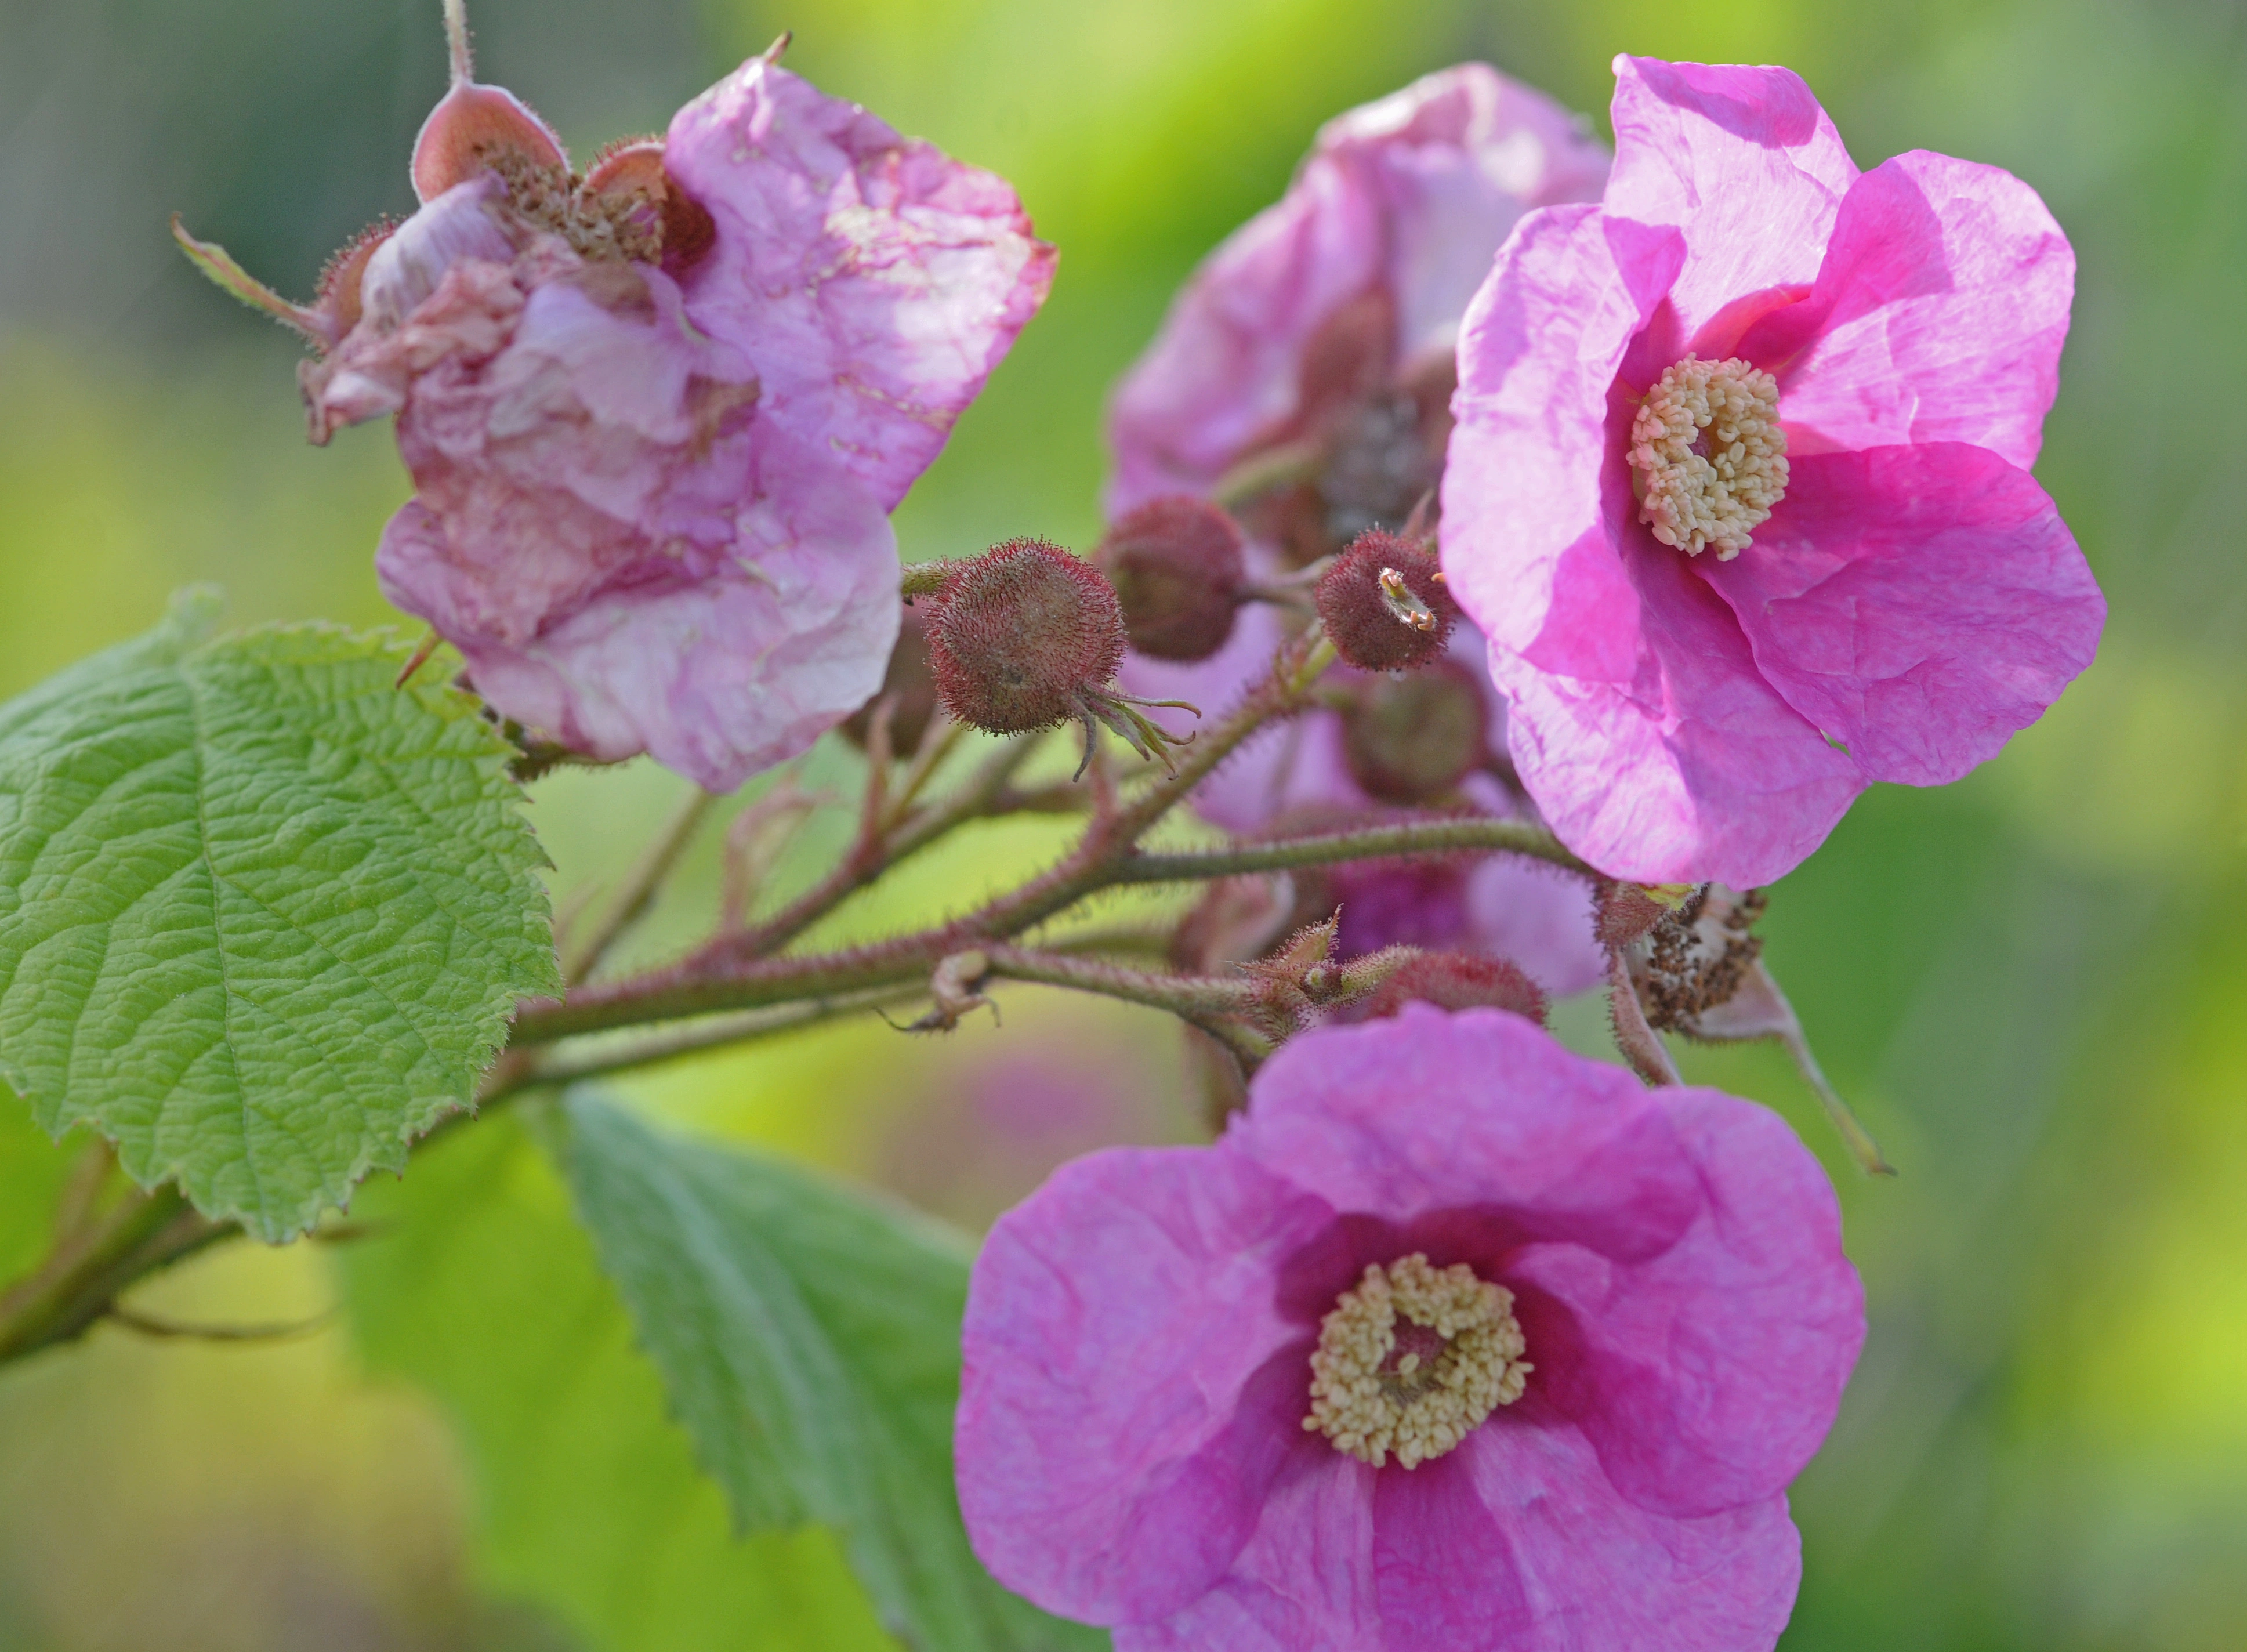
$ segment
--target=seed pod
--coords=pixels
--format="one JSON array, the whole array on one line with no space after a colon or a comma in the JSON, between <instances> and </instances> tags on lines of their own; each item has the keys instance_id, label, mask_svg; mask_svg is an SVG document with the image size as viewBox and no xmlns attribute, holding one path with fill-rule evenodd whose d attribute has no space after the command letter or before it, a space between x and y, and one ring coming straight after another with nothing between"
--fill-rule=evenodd
<instances>
[{"instance_id":1,"label":"seed pod","mask_svg":"<svg viewBox=\"0 0 2247 1652\"><path fill-rule=\"evenodd\" d=\"M1488 708L1473 671L1446 658L1400 679L1376 678L1365 682L1343 717L1343 750L1351 775L1368 794L1383 802L1412 806L1447 795L1487 757Z\"/></svg>"},{"instance_id":2,"label":"seed pod","mask_svg":"<svg viewBox=\"0 0 2247 1652\"><path fill-rule=\"evenodd\" d=\"M1083 714L1083 697L1103 689L1121 663L1128 638L1116 592L1096 569L1058 546L1040 539L1024 538L1007 542L949 569L928 619L929 655L939 700L950 716L989 733L1013 734L1050 728Z\"/></svg>"},{"instance_id":3,"label":"seed pod","mask_svg":"<svg viewBox=\"0 0 2247 1652\"><path fill-rule=\"evenodd\" d=\"M1185 661L1201 660L1218 652L1231 635L1244 577L1241 529L1221 508L1188 495L1156 500L1128 514L1112 526L1092 558L1117 590L1132 649L1152 658Z\"/></svg>"},{"instance_id":4,"label":"seed pod","mask_svg":"<svg viewBox=\"0 0 2247 1652\"><path fill-rule=\"evenodd\" d=\"M1381 529L1369 529L1353 541L1319 581L1315 596L1319 614L1343 660L1367 670L1394 670L1421 665L1442 654L1459 611L1442 582L1438 559L1426 542L1407 539Z\"/></svg>"},{"instance_id":5,"label":"seed pod","mask_svg":"<svg viewBox=\"0 0 2247 1652\"><path fill-rule=\"evenodd\" d=\"M1417 954L1394 971L1366 1002L1365 1015L1369 1019L1393 1016L1409 1001L1424 1001L1448 1011L1486 1007L1506 1009L1543 1025L1548 1010L1545 993L1522 970L1506 959L1456 952L1432 952Z\"/></svg>"}]
</instances>

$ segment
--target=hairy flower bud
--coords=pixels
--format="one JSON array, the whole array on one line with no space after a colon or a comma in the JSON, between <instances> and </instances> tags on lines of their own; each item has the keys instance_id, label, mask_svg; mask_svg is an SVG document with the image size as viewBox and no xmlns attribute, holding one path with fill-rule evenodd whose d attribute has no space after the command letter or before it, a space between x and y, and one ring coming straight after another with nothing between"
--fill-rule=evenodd
<instances>
[{"instance_id":1,"label":"hairy flower bud","mask_svg":"<svg viewBox=\"0 0 2247 1652\"><path fill-rule=\"evenodd\" d=\"M1679 911L1701 886L1687 884L1643 885L1625 881L1602 884L1595 892L1595 929L1601 944L1611 948L1625 947L1649 932L1656 924Z\"/></svg>"},{"instance_id":2,"label":"hairy flower bud","mask_svg":"<svg viewBox=\"0 0 2247 1652\"><path fill-rule=\"evenodd\" d=\"M1123 659L1127 638L1117 594L1096 569L1060 547L1038 538L1010 540L949 569L928 620L929 653L939 698L952 717L989 733L1013 734L1050 728L1083 714L1081 697L1105 687Z\"/></svg>"},{"instance_id":3,"label":"hairy flower bud","mask_svg":"<svg viewBox=\"0 0 2247 1652\"><path fill-rule=\"evenodd\" d=\"M917 753L937 709L937 686L931 662L925 623L918 609L908 607L903 611L898 635L877 696L839 726L846 739L864 750L869 735L874 707L885 697L896 696L888 729L891 752L897 758L910 758Z\"/></svg>"},{"instance_id":4,"label":"hairy flower bud","mask_svg":"<svg viewBox=\"0 0 2247 1652\"><path fill-rule=\"evenodd\" d=\"M1488 755L1488 709L1474 672L1456 660L1443 658L1402 679L1376 678L1365 682L1342 718L1344 754L1352 779L1370 795L1383 802L1412 805L1449 795Z\"/></svg>"},{"instance_id":5,"label":"hairy flower bud","mask_svg":"<svg viewBox=\"0 0 2247 1652\"><path fill-rule=\"evenodd\" d=\"M1417 953L1392 973L1367 1001L1363 1017L1369 1020L1397 1015L1407 1001L1424 1001L1450 1011L1484 1007L1506 1009L1542 1025L1547 1019L1547 996L1524 972L1506 959L1455 952Z\"/></svg>"},{"instance_id":6,"label":"hairy flower bud","mask_svg":"<svg viewBox=\"0 0 2247 1652\"><path fill-rule=\"evenodd\" d=\"M1443 654L1459 611L1444 584L1436 553L1428 543L1371 529L1357 536L1320 579L1315 594L1319 614L1343 660L1367 670L1393 670L1421 665Z\"/></svg>"},{"instance_id":7,"label":"hairy flower bud","mask_svg":"<svg viewBox=\"0 0 2247 1652\"><path fill-rule=\"evenodd\" d=\"M1205 659L1222 647L1232 633L1244 574L1241 530L1225 509L1189 495L1157 499L1124 515L1112 526L1092 558L1117 590L1132 649L1154 658L1185 661Z\"/></svg>"}]
</instances>

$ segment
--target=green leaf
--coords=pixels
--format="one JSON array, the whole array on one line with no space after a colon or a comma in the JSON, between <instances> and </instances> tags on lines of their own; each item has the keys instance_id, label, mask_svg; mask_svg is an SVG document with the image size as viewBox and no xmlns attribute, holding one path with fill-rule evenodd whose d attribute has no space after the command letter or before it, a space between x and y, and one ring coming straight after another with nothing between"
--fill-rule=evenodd
<instances>
[{"instance_id":1,"label":"green leaf","mask_svg":"<svg viewBox=\"0 0 2247 1652\"><path fill-rule=\"evenodd\" d=\"M373 1169L401 1169L410 1142L467 1102L520 996L558 988L537 849L505 770L508 751L468 697L438 685L393 687L405 650L393 640L319 626L268 629L205 643L216 597L199 591L180 599L159 631L89 659L0 708L0 1072L51 1135L87 1122L115 1140L124 1169L146 1187L174 1178L198 1208L274 1242L304 1228Z\"/></svg>"},{"instance_id":2,"label":"green leaf","mask_svg":"<svg viewBox=\"0 0 2247 1652\"><path fill-rule=\"evenodd\" d=\"M458 1430L475 1507L475 1580L491 1597L536 1601L599 1652L896 1652L827 1530L734 1534L722 1491L697 1467L687 1436L666 1415L662 1378L633 1345L633 1328L548 1157L514 1117L537 1110L522 1102L418 1152L412 1177L369 1184L353 1211L373 1224L364 1239L333 1247L354 1340L372 1370L416 1382L441 1402Z\"/></svg>"},{"instance_id":3,"label":"green leaf","mask_svg":"<svg viewBox=\"0 0 2247 1652\"><path fill-rule=\"evenodd\" d=\"M617 1106L581 1094L569 1103L570 1175L578 1205L705 1466L726 1490L742 1524L752 1528L816 1522L837 1530L852 1567L891 1629L920 1652L1100 1647L1105 1636L1048 1617L999 1588L972 1555L957 1508L950 1449L971 1245L960 1235L780 1163L650 1130Z\"/></svg>"}]
</instances>

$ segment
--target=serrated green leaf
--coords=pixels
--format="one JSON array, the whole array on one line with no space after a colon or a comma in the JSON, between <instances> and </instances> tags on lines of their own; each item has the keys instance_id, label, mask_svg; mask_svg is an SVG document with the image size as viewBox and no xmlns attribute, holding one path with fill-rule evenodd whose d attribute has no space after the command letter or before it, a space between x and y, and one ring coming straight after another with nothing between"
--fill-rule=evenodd
<instances>
[{"instance_id":1,"label":"serrated green leaf","mask_svg":"<svg viewBox=\"0 0 2247 1652\"><path fill-rule=\"evenodd\" d=\"M215 599L192 594L157 632L89 659L0 709L0 1070L51 1135L87 1122L116 1141L121 1164L143 1186L174 1178L198 1208L274 1242L303 1230L372 1170L402 1168L409 1143L468 1098L518 997L557 987L538 849L504 769L508 751L468 697L438 685L393 687L405 650L393 640L319 625L269 629L204 643Z\"/></svg>"},{"instance_id":2,"label":"serrated green leaf","mask_svg":"<svg viewBox=\"0 0 2247 1652\"><path fill-rule=\"evenodd\" d=\"M596 1652L896 1652L844 1563L834 1535L822 1529L735 1535L721 1488L696 1466L688 1437L667 1415L661 1376L633 1344L632 1327L550 1159L512 1116L501 1113L417 1153L411 1177L369 1184L353 1211L374 1225L364 1239L333 1248L356 1345L374 1371L410 1380L438 1397L458 1430L477 1514L474 1560L478 1587L496 1598L528 1598L555 1613Z\"/></svg>"},{"instance_id":3,"label":"serrated green leaf","mask_svg":"<svg viewBox=\"0 0 2247 1652\"><path fill-rule=\"evenodd\" d=\"M774 1160L652 1131L617 1106L581 1093L569 1102L570 1177L579 1207L706 1468L725 1488L741 1521L752 1528L816 1522L838 1531L850 1562L891 1629L919 1652L1099 1648L1103 1635L1048 1617L999 1587L972 1555L957 1508L950 1448L959 1376L960 1335L972 1247L965 1237Z\"/></svg>"}]
</instances>

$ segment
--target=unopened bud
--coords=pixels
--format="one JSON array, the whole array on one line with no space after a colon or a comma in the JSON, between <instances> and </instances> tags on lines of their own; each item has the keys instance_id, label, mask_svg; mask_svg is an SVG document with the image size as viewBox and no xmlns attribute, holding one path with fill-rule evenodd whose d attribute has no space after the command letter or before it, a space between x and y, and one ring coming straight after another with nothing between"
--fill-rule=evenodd
<instances>
[{"instance_id":1,"label":"unopened bud","mask_svg":"<svg viewBox=\"0 0 2247 1652\"><path fill-rule=\"evenodd\" d=\"M1380 677L1365 682L1343 717L1344 753L1351 775L1367 794L1381 801L1412 806L1446 795L1487 757L1488 710L1474 672L1455 660L1441 659L1400 679Z\"/></svg>"},{"instance_id":2,"label":"unopened bud","mask_svg":"<svg viewBox=\"0 0 2247 1652\"><path fill-rule=\"evenodd\" d=\"M1321 578L1316 589L1316 605L1329 636L1344 661L1367 670L1394 670L1421 665L1443 653L1458 611L1443 584L1437 556L1424 541L1407 539L1379 529L1361 533Z\"/></svg>"},{"instance_id":3,"label":"unopened bud","mask_svg":"<svg viewBox=\"0 0 2247 1652\"><path fill-rule=\"evenodd\" d=\"M1241 530L1225 510L1198 497L1178 495L1159 499L1129 513L1112 526L1092 558L1117 590L1132 649L1153 658L1185 661L1204 659L1219 651L1231 635L1244 577Z\"/></svg>"},{"instance_id":4,"label":"unopened bud","mask_svg":"<svg viewBox=\"0 0 2247 1652\"><path fill-rule=\"evenodd\" d=\"M994 734L1015 734L1049 728L1083 715L1083 698L1107 685L1122 661L1127 637L1116 591L1094 567L1048 541L1026 538L1008 541L949 569L928 619L929 657L940 703L954 719Z\"/></svg>"},{"instance_id":5,"label":"unopened bud","mask_svg":"<svg viewBox=\"0 0 2247 1652\"><path fill-rule=\"evenodd\" d=\"M937 692L925 623L918 609L907 608L903 612L898 637L889 661L882 686L875 699L841 725L843 734L863 750L868 739L874 707L884 698L895 696L890 720L890 745L894 756L907 760L916 754L937 708Z\"/></svg>"},{"instance_id":6,"label":"unopened bud","mask_svg":"<svg viewBox=\"0 0 2247 1652\"><path fill-rule=\"evenodd\" d=\"M1506 959L1456 952L1434 952L1417 954L1390 973L1368 1000L1364 1014L1369 1019L1395 1016L1408 1001L1424 1001L1451 1011L1485 1007L1505 1009L1543 1025L1548 1010L1545 993L1522 970Z\"/></svg>"}]
</instances>

